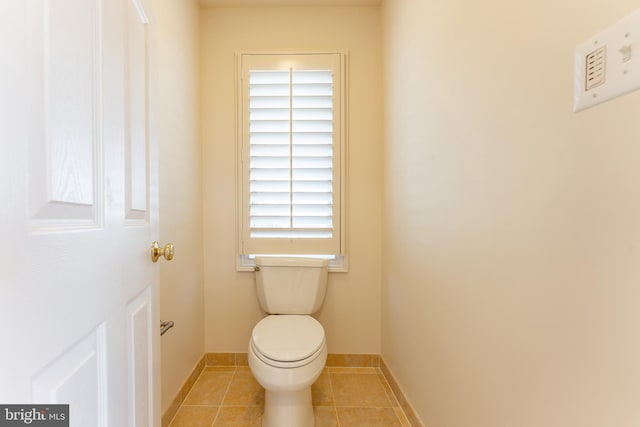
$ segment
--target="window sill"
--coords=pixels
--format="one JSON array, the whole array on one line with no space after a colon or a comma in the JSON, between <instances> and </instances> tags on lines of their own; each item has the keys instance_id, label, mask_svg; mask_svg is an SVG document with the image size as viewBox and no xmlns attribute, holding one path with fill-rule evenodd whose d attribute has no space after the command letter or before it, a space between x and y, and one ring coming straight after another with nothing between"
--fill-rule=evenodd
<instances>
[{"instance_id":1,"label":"window sill","mask_svg":"<svg viewBox=\"0 0 640 427\"><path fill-rule=\"evenodd\" d=\"M239 255L237 258L237 263L236 270L238 271L253 272L255 269L254 255ZM347 261L345 256L336 256L330 259L329 266L329 272L338 273L344 273L348 272L348 268ZM313 257L313 255L309 255L309 257Z\"/></svg>"}]
</instances>

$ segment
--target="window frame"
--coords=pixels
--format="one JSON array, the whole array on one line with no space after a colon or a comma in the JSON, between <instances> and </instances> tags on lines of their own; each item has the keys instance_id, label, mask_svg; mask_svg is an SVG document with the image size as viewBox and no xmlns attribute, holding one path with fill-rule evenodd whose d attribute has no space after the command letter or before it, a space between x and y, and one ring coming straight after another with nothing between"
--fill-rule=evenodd
<instances>
[{"instance_id":1,"label":"window frame","mask_svg":"<svg viewBox=\"0 0 640 427\"><path fill-rule=\"evenodd\" d=\"M306 55L338 55L339 61L338 71L340 75L338 90L340 111L339 116L339 141L333 143L339 157L337 174L340 182L334 189L340 192L337 198L340 204L339 209L339 226L338 231L339 253L333 254L293 254L279 253L265 254L276 256L281 255L330 257L329 270L335 272L348 272L347 257L347 190L348 186L347 161L347 91L347 78L348 52L344 50L302 50L286 51L246 51L236 52L236 68L235 72L236 94L236 143L237 147L236 158L236 269L240 271L253 271L255 265L254 260L255 254L243 254L244 238L246 231L249 205L246 201L248 180L247 175L248 164L245 168L245 152L248 148L248 133L246 129L248 107L245 96L245 84L243 80L243 60L248 56L270 56L274 58L297 57L296 59Z\"/></svg>"}]
</instances>

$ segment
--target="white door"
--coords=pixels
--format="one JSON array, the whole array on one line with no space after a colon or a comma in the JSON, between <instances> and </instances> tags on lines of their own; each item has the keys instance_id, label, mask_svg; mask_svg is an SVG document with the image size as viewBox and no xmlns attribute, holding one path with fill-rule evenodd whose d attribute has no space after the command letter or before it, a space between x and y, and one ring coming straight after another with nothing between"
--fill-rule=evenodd
<instances>
[{"instance_id":1,"label":"white door","mask_svg":"<svg viewBox=\"0 0 640 427\"><path fill-rule=\"evenodd\" d=\"M159 371L158 264L151 263L150 243L157 238L157 177L150 97L149 73L153 35L152 0L0 0L0 404L70 404L70 426L87 427L159 426Z\"/></svg>"}]
</instances>

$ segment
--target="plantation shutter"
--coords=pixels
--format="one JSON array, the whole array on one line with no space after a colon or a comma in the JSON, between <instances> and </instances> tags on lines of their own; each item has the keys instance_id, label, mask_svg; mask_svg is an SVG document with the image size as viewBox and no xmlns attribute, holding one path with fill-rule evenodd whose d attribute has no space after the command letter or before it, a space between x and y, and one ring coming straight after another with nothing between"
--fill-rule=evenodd
<instances>
[{"instance_id":1,"label":"plantation shutter","mask_svg":"<svg viewBox=\"0 0 640 427\"><path fill-rule=\"evenodd\" d=\"M284 55L272 55L279 59L277 67L269 66L270 59L261 54L258 60L243 61L243 99L246 105L243 109L243 230L241 243L244 253L339 254L341 249L340 145L341 135L340 69L335 67L338 54L321 55Z\"/></svg>"}]
</instances>

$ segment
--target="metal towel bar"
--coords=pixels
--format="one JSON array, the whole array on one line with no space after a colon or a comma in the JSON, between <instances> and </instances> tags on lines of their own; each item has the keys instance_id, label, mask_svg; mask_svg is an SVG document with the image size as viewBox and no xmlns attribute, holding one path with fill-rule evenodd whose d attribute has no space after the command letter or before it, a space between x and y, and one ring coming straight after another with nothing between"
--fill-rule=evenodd
<instances>
[{"instance_id":1,"label":"metal towel bar","mask_svg":"<svg viewBox=\"0 0 640 427\"><path fill-rule=\"evenodd\" d=\"M161 329L160 334L161 336L165 334L167 331L173 327L174 327L174 322L172 321L162 321L161 319L161 323L160 325Z\"/></svg>"}]
</instances>

